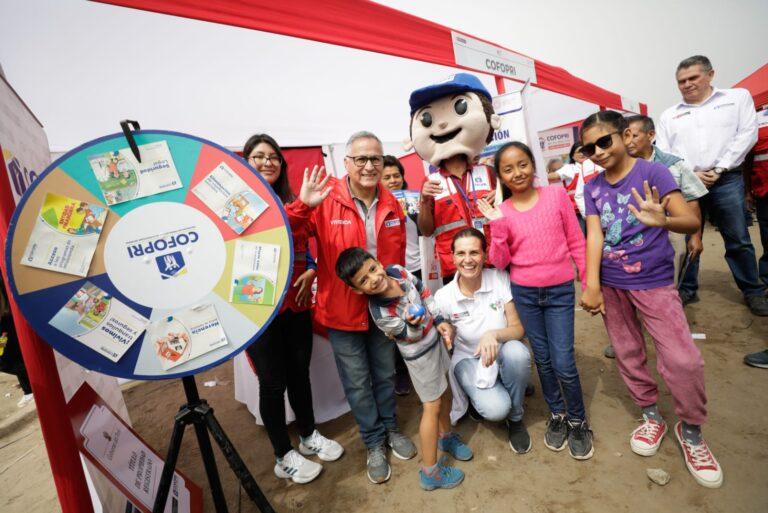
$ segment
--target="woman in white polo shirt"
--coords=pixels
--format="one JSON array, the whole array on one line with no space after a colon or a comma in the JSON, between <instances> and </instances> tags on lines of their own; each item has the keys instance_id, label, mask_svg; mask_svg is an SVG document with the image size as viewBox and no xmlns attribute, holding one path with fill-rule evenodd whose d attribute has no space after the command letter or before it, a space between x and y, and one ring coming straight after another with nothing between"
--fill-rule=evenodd
<instances>
[{"instance_id":1,"label":"woman in white polo shirt","mask_svg":"<svg viewBox=\"0 0 768 513\"><path fill-rule=\"evenodd\" d=\"M512 301L507 271L485 268L487 243L483 233L471 227L456 233L452 243L452 257L457 269L455 279L435 293L435 301L440 311L456 328L450 377L454 397L450 420L455 423L467 412L469 401L483 418L495 422L505 421L511 450L519 454L528 452L531 447L530 437L523 423L523 401L530 374L530 351L518 339L523 336L524 331Z\"/></svg>"}]
</instances>

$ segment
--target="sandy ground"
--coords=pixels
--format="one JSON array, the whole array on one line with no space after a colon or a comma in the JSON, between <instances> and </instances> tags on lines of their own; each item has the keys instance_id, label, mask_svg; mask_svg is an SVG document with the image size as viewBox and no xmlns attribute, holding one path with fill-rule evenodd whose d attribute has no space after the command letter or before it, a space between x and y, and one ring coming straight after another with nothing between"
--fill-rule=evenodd
<instances>
[{"instance_id":1,"label":"sandy ground","mask_svg":"<svg viewBox=\"0 0 768 513\"><path fill-rule=\"evenodd\" d=\"M347 453L337 462L327 463L321 476L309 485L298 485L274 478L272 450L263 428L256 425L246 408L233 399L232 367L229 363L198 377L201 393L206 398L275 509L280 512L414 511L467 512L639 512L646 511L755 513L768 511L768 411L763 400L768 386L768 371L744 366L743 354L765 348L768 343L768 319L752 316L743 304L722 255L722 241L716 232L707 230L703 257L701 302L686 309L693 332L706 334L706 339L697 342L705 358L710 420L703 433L724 469L725 483L718 491L701 488L688 474L673 436L667 438L656 456L645 459L630 452L628 438L639 416L612 361L601 356L608 339L600 319L577 311L577 356L588 414L595 434L596 455L586 463L572 460L566 452L554 453L542 445L547 411L538 386L536 395L528 399L525 420L534 441L532 452L522 456L511 453L501 426L464 420L456 428L475 452L475 460L458 465L468 474L464 483L454 490L420 491L417 481L418 458L407 462L391 458L393 474L389 483L375 486L365 478L365 452L351 414L319 426L323 433L343 444ZM0 511L7 513L44 513L59 511L38 425L30 420L0 432ZM141 383L126 390L125 396L134 426L152 446L165 453L172 426L172 416L184 398L179 381ZM186 434L178 467L204 488L208 486L192 430ZM215 449L231 511L254 512L258 509L248 501L220 453ZM398 399L398 414L402 429L416 440L420 409L415 395ZM6 422L10 412L15 412L20 392L12 388L13 378L4 375L0 381L0 422ZM662 468L671 474L671 482L662 488L648 481L646 468ZM662 384L661 410L670 423L676 421L670 396ZM220 382L216 388L202 388L202 381L217 378ZM214 511L207 494L205 511ZM759 248L756 228L751 235Z\"/></svg>"}]
</instances>

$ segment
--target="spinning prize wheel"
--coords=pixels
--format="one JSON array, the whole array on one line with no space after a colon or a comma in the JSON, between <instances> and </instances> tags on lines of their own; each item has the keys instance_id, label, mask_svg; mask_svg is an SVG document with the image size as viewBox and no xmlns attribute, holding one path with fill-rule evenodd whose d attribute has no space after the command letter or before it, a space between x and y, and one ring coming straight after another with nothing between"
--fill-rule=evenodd
<instances>
[{"instance_id":1,"label":"spinning prize wheel","mask_svg":"<svg viewBox=\"0 0 768 513\"><path fill-rule=\"evenodd\" d=\"M293 260L292 237L281 202L266 182L238 156L209 141L176 132L160 131L133 131L140 160L123 134L113 134L87 143L65 154L45 170L23 197L12 219L6 253L11 289L23 313L40 336L61 353L86 368L114 376L137 379L177 378L192 375L224 362L250 345L278 312L289 283Z\"/></svg>"}]
</instances>

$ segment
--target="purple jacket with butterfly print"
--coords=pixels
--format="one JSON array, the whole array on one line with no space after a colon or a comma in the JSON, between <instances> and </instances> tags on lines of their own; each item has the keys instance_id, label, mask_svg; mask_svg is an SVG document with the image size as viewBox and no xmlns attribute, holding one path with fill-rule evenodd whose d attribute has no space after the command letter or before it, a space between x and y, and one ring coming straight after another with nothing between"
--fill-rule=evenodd
<instances>
[{"instance_id":1,"label":"purple jacket with butterfly print","mask_svg":"<svg viewBox=\"0 0 768 513\"><path fill-rule=\"evenodd\" d=\"M650 186L658 189L661 198L679 188L669 170L660 163L638 159L631 171L621 180L613 185L607 182L605 172L585 185L585 210L587 216L594 215L599 216L604 235L603 257L601 267L601 284L615 288L631 290L649 289L674 284L673 250L666 229L646 226L637 220L627 207L628 203L638 207L632 195L632 187L643 195L643 182L647 180Z\"/></svg>"}]
</instances>

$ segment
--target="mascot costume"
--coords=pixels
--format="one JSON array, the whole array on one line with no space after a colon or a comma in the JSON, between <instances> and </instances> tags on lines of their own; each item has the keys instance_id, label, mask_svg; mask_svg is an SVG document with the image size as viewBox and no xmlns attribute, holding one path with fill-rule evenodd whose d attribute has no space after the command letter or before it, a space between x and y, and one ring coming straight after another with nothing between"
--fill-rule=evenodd
<instances>
[{"instance_id":1,"label":"mascot costume","mask_svg":"<svg viewBox=\"0 0 768 513\"><path fill-rule=\"evenodd\" d=\"M456 270L451 257L451 242L455 233L467 227L474 227L484 232L489 239L487 221L476 206L478 198L486 198L493 202L496 182L493 170L483 165L476 165L479 154L492 139L494 130L500 128L500 117L494 113L491 95L478 78L468 73L458 73L441 82L418 89L410 95L410 144L421 158L436 169L422 187L418 223L420 231L426 236L433 235L436 241L436 251L444 280L452 278Z\"/></svg>"}]
</instances>

